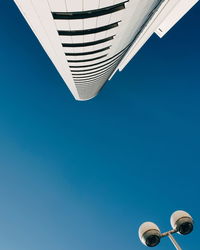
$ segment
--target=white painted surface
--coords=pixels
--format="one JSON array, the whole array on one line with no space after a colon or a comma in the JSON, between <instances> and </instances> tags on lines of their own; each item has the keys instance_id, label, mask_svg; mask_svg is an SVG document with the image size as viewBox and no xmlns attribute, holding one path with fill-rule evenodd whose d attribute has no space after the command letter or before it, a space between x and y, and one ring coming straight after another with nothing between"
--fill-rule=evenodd
<instances>
[{"instance_id":1,"label":"white painted surface","mask_svg":"<svg viewBox=\"0 0 200 250\"><path fill-rule=\"evenodd\" d=\"M34 0L34 2L30 0L22 1L18 0L14 0L16 4L19 8L35 34L48 55L52 61L65 82L72 93L77 100L81 99L79 96L68 66L56 29L55 24L51 15L49 7L48 2L43 0L43 1Z\"/></svg>"},{"instance_id":2,"label":"white painted surface","mask_svg":"<svg viewBox=\"0 0 200 250\"><path fill-rule=\"evenodd\" d=\"M60 12L67 11L66 0L48 0L48 1L51 11L56 12Z\"/></svg>"},{"instance_id":3,"label":"white painted surface","mask_svg":"<svg viewBox=\"0 0 200 250\"><path fill-rule=\"evenodd\" d=\"M83 1L81 0L66 0L67 6L67 8L68 12L72 12L83 11Z\"/></svg>"},{"instance_id":4,"label":"white painted surface","mask_svg":"<svg viewBox=\"0 0 200 250\"><path fill-rule=\"evenodd\" d=\"M14 0L28 23L46 52L52 61L65 82L74 96L78 100L85 100L93 98L105 83L107 79L112 77L118 69L122 70L146 42L155 31L161 37L199 0L163 0L155 12L155 6L157 6L160 0L131 0L125 4L125 9L109 14L97 17L74 20L54 20L51 12L77 12L102 8L123 2L122 0L28 0L24 1L20 0ZM107 63L101 62L113 56L126 47L132 41L132 45L124 57L119 66L115 69L109 66L109 70L104 76L100 77L96 80L75 84L70 70L69 65L77 65L77 63L68 63L67 60L80 60L93 58L109 53L106 57L89 62L80 63L79 65L88 65L100 62L105 68ZM74 36L59 36L58 30L81 30L94 28L107 25L119 21L118 27L105 31L93 34ZM96 45L79 47L63 47L61 43L84 43L102 39L115 35L113 40ZM81 56L66 56L65 53L74 53L91 51L103 48L108 46L112 47L108 50L91 55ZM95 71L96 66L81 68L91 71Z\"/></svg>"},{"instance_id":5,"label":"white painted surface","mask_svg":"<svg viewBox=\"0 0 200 250\"><path fill-rule=\"evenodd\" d=\"M83 3L83 10L85 11L89 10L98 9L99 7L99 0L91 0L93 1L89 0L84 0Z\"/></svg>"},{"instance_id":6,"label":"white painted surface","mask_svg":"<svg viewBox=\"0 0 200 250\"><path fill-rule=\"evenodd\" d=\"M174 8L160 25L156 31L156 33L161 39L179 20L199 1L200 0L180 0Z\"/></svg>"}]
</instances>

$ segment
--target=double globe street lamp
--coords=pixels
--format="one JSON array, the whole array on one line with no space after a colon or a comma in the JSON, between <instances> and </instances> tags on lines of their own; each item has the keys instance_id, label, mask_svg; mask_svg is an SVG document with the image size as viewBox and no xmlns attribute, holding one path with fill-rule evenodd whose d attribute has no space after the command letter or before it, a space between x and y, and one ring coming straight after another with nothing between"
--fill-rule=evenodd
<instances>
[{"instance_id":1,"label":"double globe street lamp","mask_svg":"<svg viewBox=\"0 0 200 250\"><path fill-rule=\"evenodd\" d=\"M141 225L138 232L139 233L139 237L141 241L145 246L152 247L157 246L160 242L161 238L168 236L171 241L176 249L178 250L182 250L182 249L172 235L172 234L177 233L184 235L186 235L192 232L194 223L193 218L187 212L181 210L174 212L171 216L170 221L172 228L169 232L161 233L161 232L157 225L151 222L146 222Z\"/></svg>"}]
</instances>

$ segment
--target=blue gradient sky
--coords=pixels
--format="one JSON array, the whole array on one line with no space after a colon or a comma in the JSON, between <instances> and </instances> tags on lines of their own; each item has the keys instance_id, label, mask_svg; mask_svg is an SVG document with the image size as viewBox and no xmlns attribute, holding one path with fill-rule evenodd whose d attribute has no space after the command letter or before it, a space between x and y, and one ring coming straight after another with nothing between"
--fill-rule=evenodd
<instances>
[{"instance_id":1,"label":"blue gradient sky","mask_svg":"<svg viewBox=\"0 0 200 250\"><path fill-rule=\"evenodd\" d=\"M112 79L95 99L87 102L78 102L73 99L67 88L12 1L0 1L1 10L0 23L1 32L0 47L1 58L0 77L0 249L7 250L133 250L147 249L138 241L137 231L141 222L148 220L156 222L163 231L169 229L169 218L171 213L178 209L184 209L192 214L196 222L195 232L187 237L176 236L183 249L192 250L199 249L199 221L200 201L199 197L200 183L200 89L199 62L200 54L199 17L200 5L195 6L162 40L154 35L126 68ZM173 248L166 238L156 249L168 250Z\"/></svg>"}]
</instances>

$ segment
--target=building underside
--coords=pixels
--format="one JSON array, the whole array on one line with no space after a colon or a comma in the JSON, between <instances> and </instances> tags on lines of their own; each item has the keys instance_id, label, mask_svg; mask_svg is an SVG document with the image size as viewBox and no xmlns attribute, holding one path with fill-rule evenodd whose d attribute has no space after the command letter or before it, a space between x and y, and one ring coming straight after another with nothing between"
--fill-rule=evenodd
<instances>
[{"instance_id":1,"label":"building underside","mask_svg":"<svg viewBox=\"0 0 200 250\"><path fill-rule=\"evenodd\" d=\"M112 77L117 70L122 70L146 42L151 37L154 32L160 37L163 37L177 22L186 13L199 1L197 0L130 0L124 1L120 0L28 0L24 1L20 0L13 0L16 4L46 52L70 90L76 100L88 100L96 96L108 79Z\"/></svg>"}]
</instances>

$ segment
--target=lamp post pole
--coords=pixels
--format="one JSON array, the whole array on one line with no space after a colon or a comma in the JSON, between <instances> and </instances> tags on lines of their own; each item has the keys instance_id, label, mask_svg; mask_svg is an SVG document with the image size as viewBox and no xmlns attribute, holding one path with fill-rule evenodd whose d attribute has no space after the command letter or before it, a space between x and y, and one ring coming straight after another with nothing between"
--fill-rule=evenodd
<instances>
[{"instance_id":1,"label":"lamp post pole","mask_svg":"<svg viewBox=\"0 0 200 250\"><path fill-rule=\"evenodd\" d=\"M161 234L161 236L162 238L167 236L170 240L174 246L177 250L182 250L182 249L179 245L175 239L172 234L177 233L177 231L178 230L175 229L171 230L167 232Z\"/></svg>"},{"instance_id":2,"label":"lamp post pole","mask_svg":"<svg viewBox=\"0 0 200 250\"><path fill-rule=\"evenodd\" d=\"M168 236L174 246L177 250L182 250L182 249L179 245L175 239L172 235L173 234L169 233Z\"/></svg>"}]
</instances>

